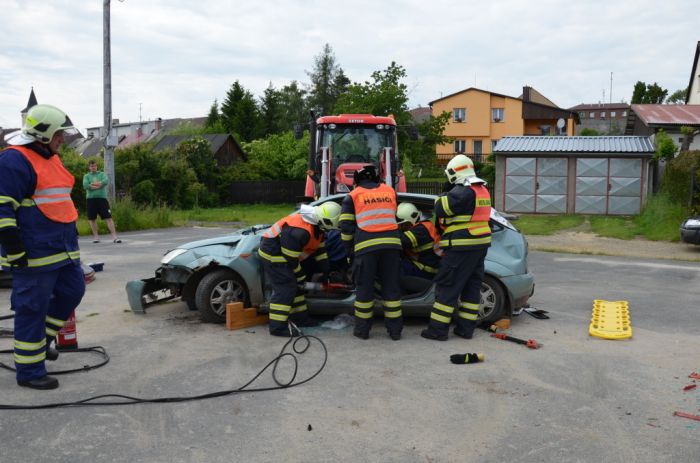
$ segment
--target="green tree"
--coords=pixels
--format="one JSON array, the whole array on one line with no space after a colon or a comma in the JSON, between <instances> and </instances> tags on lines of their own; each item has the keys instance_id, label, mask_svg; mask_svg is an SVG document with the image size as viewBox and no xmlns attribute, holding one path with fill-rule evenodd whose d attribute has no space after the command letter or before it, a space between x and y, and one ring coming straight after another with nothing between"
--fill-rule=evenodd
<instances>
[{"instance_id":1,"label":"green tree","mask_svg":"<svg viewBox=\"0 0 700 463\"><path fill-rule=\"evenodd\" d=\"M221 120L228 133L233 133L235 128L238 124L238 114L239 106L245 94L245 90L236 79L228 91L224 100L221 106Z\"/></svg>"},{"instance_id":2,"label":"green tree","mask_svg":"<svg viewBox=\"0 0 700 463\"><path fill-rule=\"evenodd\" d=\"M602 135L596 130L591 128L584 128L580 131L579 135L582 136L598 136Z\"/></svg>"},{"instance_id":3,"label":"green tree","mask_svg":"<svg viewBox=\"0 0 700 463\"><path fill-rule=\"evenodd\" d=\"M341 67L337 64L335 56L331 47L326 43L321 53L314 57L314 67L312 71L307 73L311 81L309 88L308 106L312 109L319 115L328 115L334 113L334 108L339 95L343 92L349 83L349 79L345 76Z\"/></svg>"},{"instance_id":4,"label":"green tree","mask_svg":"<svg viewBox=\"0 0 700 463\"><path fill-rule=\"evenodd\" d=\"M406 76L406 72L403 67L392 62L387 69L371 73L371 80L363 83L354 83L348 86L347 91L339 97L336 106L337 113L367 113L382 116L392 114L398 125L405 125L409 123L411 118L408 109L407 87L402 81Z\"/></svg>"},{"instance_id":5,"label":"green tree","mask_svg":"<svg viewBox=\"0 0 700 463\"><path fill-rule=\"evenodd\" d=\"M647 84L639 80L634 87L631 102L633 104L662 104L668 94L668 90L662 88L655 82L652 84Z\"/></svg>"},{"instance_id":6,"label":"green tree","mask_svg":"<svg viewBox=\"0 0 700 463\"><path fill-rule=\"evenodd\" d=\"M646 91L646 84L641 81L637 81L634 86L633 93L631 100L631 104L642 104Z\"/></svg>"},{"instance_id":7,"label":"green tree","mask_svg":"<svg viewBox=\"0 0 700 463\"><path fill-rule=\"evenodd\" d=\"M306 101L306 91L299 87L297 81L292 81L291 83L283 87L279 92L280 127L282 131L292 130L296 124L306 123L308 117L308 113Z\"/></svg>"},{"instance_id":8,"label":"green tree","mask_svg":"<svg viewBox=\"0 0 700 463\"><path fill-rule=\"evenodd\" d=\"M239 135L242 141L249 142L261 136L262 132L261 125L260 112L256 102L255 98L251 92L246 91L238 107L236 122L233 127L233 132Z\"/></svg>"},{"instance_id":9,"label":"green tree","mask_svg":"<svg viewBox=\"0 0 700 463\"><path fill-rule=\"evenodd\" d=\"M654 155L654 159L671 160L675 155L678 150L678 148L673 141L669 135L661 129L655 134L655 142L656 150Z\"/></svg>"},{"instance_id":10,"label":"green tree","mask_svg":"<svg viewBox=\"0 0 700 463\"><path fill-rule=\"evenodd\" d=\"M258 139L243 145L243 149L248 155L247 167L238 166L249 171L257 171L261 179L278 180L303 179L306 174L309 140L308 133L300 140L295 139L292 132L271 135L264 139Z\"/></svg>"},{"instance_id":11,"label":"green tree","mask_svg":"<svg viewBox=\"0 0 700 463\"><path fill-rule=\"evenodd\" d=\"M686 99L688 90L686 87L685 89L681 89L674 92L670 95L666 101L667 103L672 104L685 104Z\"/></svg>"},{"instance_id":12,"label":"green tree","mask_svg":"<svg viewBox=\"0 0 700 463\"><path fill-rule=\"evenodd\" d=\"M271 82L265 91L260 104L260 117L263 136L278 133L282 130L282 120L281 122L282 111L280 101L281 100L279 92L274 88Z\"/></svg>"},{"instance_id":13,"label":"green tree","mask_svg":"<svg viewBox=\"0 0 700 463\"><path fill-rule=\"evenodd\" d=\"M215 99L209 111L205 124L206 127L212 127L217 124L221 120L221 116L219 112L218 101Z\"/></svg>"},{"instance_id":14,"label":"green tree","mask_svg":"<svg viewBox=\"0 0 700 463\"><path fill-rule=\"evenodd\" d=\"M435 164L436 152L436 146L452 142L453 138L444 135L445 128L448 124L451 117L451 113L446 111L436 117L432 116L417 125L419 136L419 140L408 140L402 152L410 162L403 161L405 166L411 165L413 170L422 169L423 175L427 174L424 169L430 168ZM412 173L410 174L417 174L418 172Z\"/></svg>"}]
</instances>

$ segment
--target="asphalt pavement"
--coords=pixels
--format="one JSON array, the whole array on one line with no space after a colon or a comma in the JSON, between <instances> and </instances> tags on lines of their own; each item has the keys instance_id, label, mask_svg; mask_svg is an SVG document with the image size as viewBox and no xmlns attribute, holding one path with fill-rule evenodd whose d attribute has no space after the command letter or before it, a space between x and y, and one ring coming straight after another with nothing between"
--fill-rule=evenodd
<instances>
[{"instance_id":1,"label":"asphalt pavement","mask_svg":"<svg viewBox=\"0 0 700 463\"><path fill-rule=\"evenodd\" d=\"M687 376L700 370L697 329L700 263L658 259L535 252L530 253L529 265L537 283L532 306L549 311L550 320L538 320L524 313L514 318L509 334L544 344L537 350L493 338L480 329L472 341L454 337L446 342L427 341L418 336L426 320L408 320L402 341L391 342L378 319L367 342L352 337L350 328L305 330L323 340L328 352L327 363L318 376L299 386L279 390L251 392L186 403L162 403L20 411L0 410L0 439L4 444L0 461L57 462L281 462L369 461L374 462L695 462L700 454L700 422L672 415L675 410L700 415L699 389L682 390L694 381ZM268 336L265 326L229 332L220 325L203 324L180 300L150 307L144 316L131 313L123 286L131 279L150 277L164 252L184 242L229 232L220 228L182 228L123 234L124 244L81 242L84 262L105 262L77 312L79 346L103 345L112 357L109 365L93 371L62 376L59 390L40 392L17 387L12 373L0 371L2 404L39 404L75 401L110 393L146 398L190 396L240 388L276 357L285 340ZM629 300L633 339L612 342L587 335L593 299ZM311 377L324 363L323 349L315 342L299 357L297 381ZM92 354L63 354L50 368L78 367L99 360ZM486 356L483 363L453 366L448 359L452 353L480 352ZM293 370L290 358L280 362L279 380L290 379ZM275 386L268 370L249 389ZM8 313L10 290L0 289L0 314ZM0 348L10 348L12 339L0 338Z\"/></svg>"}]
</instances>

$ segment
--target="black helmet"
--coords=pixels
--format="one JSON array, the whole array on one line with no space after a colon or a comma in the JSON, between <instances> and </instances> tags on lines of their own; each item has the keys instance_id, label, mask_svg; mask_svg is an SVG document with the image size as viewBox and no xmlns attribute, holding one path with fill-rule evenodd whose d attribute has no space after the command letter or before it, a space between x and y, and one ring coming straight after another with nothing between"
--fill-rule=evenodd
<instances>
[{"instance_id":1,"label":"black helmet","mask_svg":"<svg viewBox=\"0 0 700 463\"><path fill-rule=\"evenodd\" d=\"M369 164L363 167L362 169L355 171L353 179L355 185L357 185L364 180L368 180L379 184L380 180L376 168L374 165Z\"/></svg>"}]
</instances>

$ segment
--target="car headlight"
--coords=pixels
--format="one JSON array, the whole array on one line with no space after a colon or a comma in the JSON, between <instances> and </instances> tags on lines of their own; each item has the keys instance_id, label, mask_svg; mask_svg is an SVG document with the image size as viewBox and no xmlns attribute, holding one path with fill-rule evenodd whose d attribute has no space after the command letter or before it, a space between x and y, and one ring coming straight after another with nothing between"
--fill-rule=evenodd
<instances>
[{"instance_id":1,"label":"car headlight","mask_svg":"<svg viewBox=\"0 0 700 463\"><path fill-rule=\"evenodd\" d=\"M689 219L685 222L685 226L688 227L700 227L700 219Z\"/></svg>"},{"instance_id":2,"label":"car headlight","mask_svg":"<svg viewBox=\"0 0 700 463\"><path fill-rule=\"evenodd\" d=\"M168 264L171 260L188 251L185 249L176 249L168 252L161 258L160 263L163 264Z\"/></svg>"},{"instance_id":3,"label":"car headlight","mask_svg":"<svg viewBox=\"0 0 700 463\"><path fill-rule=\"evenodd\" d=\"M336 191L339 193L347 193L350 191L347 185L341 183L336 186Z\"/></svg>"}]
</instances>

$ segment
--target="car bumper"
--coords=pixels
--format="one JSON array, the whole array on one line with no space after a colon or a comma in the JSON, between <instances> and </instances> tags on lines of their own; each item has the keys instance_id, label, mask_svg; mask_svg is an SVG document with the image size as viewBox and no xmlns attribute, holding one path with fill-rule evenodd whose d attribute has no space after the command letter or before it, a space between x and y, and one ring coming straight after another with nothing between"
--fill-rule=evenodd
<instances>
[{"instance_id":1,"label":"car bumper","mask_svg":"<svg viewBox=\"0 0 700 463\"><path fill-rule=\"evenodd\" d=\"M692 229L680 228L681 241L691 244L700 245L700 229Z\"/></svg>"},{"instance_id":2,"label":"car bumper","mask_svg":"<svg viewBox=\"0 0 700 463\"><path fill-rule=\"evenodd\" d=\"M525 274L503 277L501 279L508 291L509 297L511 304L511 310L516 310L526 305L529 299L534 293L535 286L534 277L531 273L525 273Z\"/></svg>"}]
</instances>

